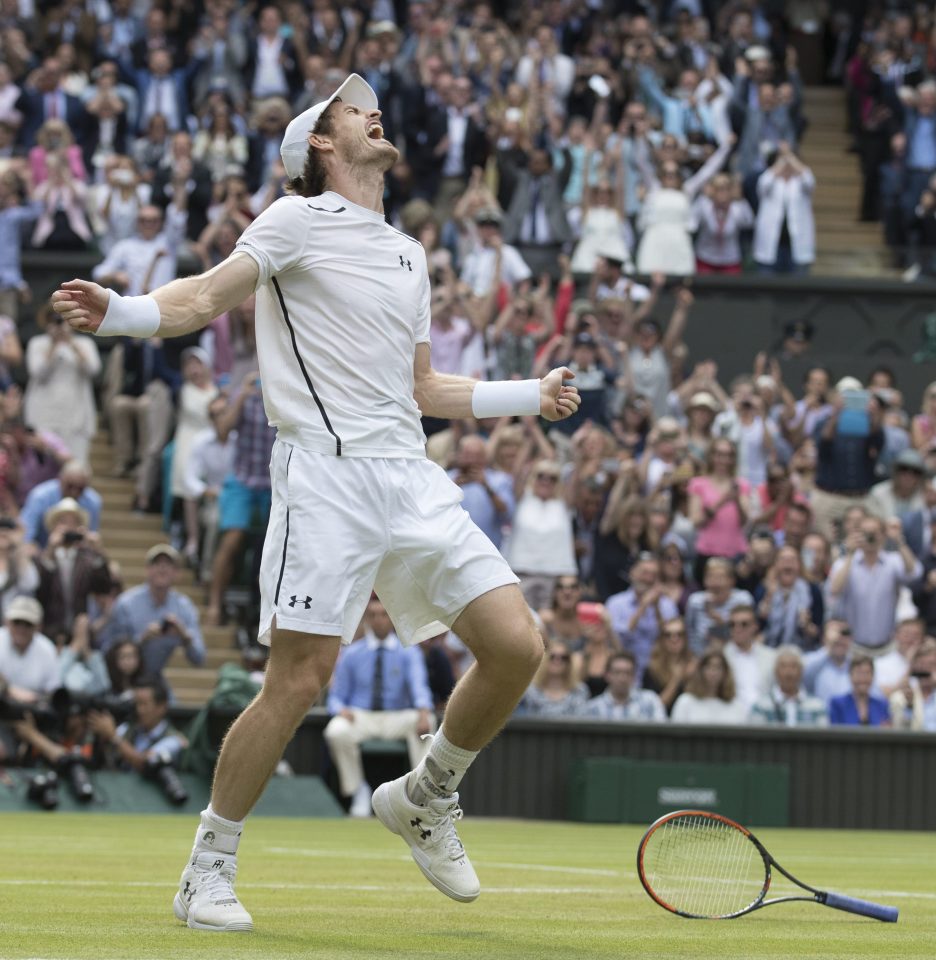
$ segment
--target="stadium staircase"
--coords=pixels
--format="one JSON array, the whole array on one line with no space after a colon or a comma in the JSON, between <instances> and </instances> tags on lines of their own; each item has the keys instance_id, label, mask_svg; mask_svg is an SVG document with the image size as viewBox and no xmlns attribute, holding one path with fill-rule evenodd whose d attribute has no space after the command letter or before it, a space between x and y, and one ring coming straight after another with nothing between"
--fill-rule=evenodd
<instances>
[{"instance_id":1,"label":"stadium staircase","mask_svg":"<svg viewBox=\"0 0 936 960\"><path fill-rule=\"evenodd\" d=\"M103 497L101 533L104 548L110 559L119 563L125 587L133 587L145 580L145 552L153 545L169 538L162 528L162 516L152 514L138 515L131 510L134 488L132 479L118 479L110 476L113 466L113 454L105 431L99 430L92 443L91 464L94 476L92 485ZM206 662L202 668L190 665L181 649L175 651L164 673L180 706L201 706L208 699L216 683L218 667L226 662L239 659L233 627L208 627L203 623L206 609L204 588L196 583L192 571L181 570L176 588L193 600L202 616L202 628L206 649Z\"/></svg>"},{"instance_id":2,"label":"stadium staircase","mask_svg":"<svg viewBox=\"0 0 936 960\"><path fill-rule=\"evenodd\" d=\"M845 90L840 87L808 87L804 93L804 112L810 121L802 145L802 156L816 177L817 185L814 201L817 235L817 258L812 270L813 275L832 276L883 276L894 278L900 274L892 265L889 253L884 243L881 224L863 223L858 220L862 185L860 162L857 154L848 152L852 137L846 131L847 107Z\"/></svg>"}]
</instances>

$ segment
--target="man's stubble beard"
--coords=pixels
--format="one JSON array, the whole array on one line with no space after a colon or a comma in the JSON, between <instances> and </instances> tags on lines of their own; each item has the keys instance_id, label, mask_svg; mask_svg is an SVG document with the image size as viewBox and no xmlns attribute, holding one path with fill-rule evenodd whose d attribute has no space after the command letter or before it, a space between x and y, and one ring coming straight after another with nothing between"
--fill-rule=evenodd
<instances>
[{"instance_id":1,"label":"man's stubble beard","mask_svg":"<svg viewBox=\"0 0 936 960\"><path fill-rule=\"evenodd\" d=\"M367 177L375 168L384 178L400 158L400 151L388 141L378 150L362 145L356 148L346 160L350 173Z\"/></svg>"}]
</instances>

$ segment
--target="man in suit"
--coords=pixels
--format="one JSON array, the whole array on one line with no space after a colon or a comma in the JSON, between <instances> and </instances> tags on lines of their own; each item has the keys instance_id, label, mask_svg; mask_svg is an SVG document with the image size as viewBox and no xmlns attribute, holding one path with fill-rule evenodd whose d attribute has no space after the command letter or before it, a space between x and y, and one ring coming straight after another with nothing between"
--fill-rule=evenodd
<instances>
[{"instance_id":1,"label":"man in suit","mask_svg":"<svg viewBox=\"0 0 936 960\"><path fill-rule=\"evenodd\" d=\"M428 745L420 736L434 731L433 700L428 683L424 656L417 646L403 647L383 605L375 594L369 602L365 616L366 631L363 638L342 649L333 677L327 703L332 718L323 733L338 772L340 791L351 803L351 816L370 816L371 788L364 779L360 745L366 739L406 739L411 764L415 767L426 753Z\"/></svg>"},{"instance_id":2,"label":"man in suit","mask_svg":"<svg viewBox=\"0 0 936 960\"><path fill-rule=\"evenodd\" d=\"M548 273L558 280L558 257L564 244L573 239L562 199L570 175L571 164L566 162L561 173L555 173L550 153L542 149L535 149L530 152L528 167L517 174L515 191L505 218L503 231L505 242L515 245L535 276Z\"/></svg>"},{"instance_id":3,"label":"man in suit","mask_svg":"<svg viewBox=\"0 0 936 960\"><path fill-rule=\"evenodd\" d=\"M165 117L169 130L174 131L186 128L190 110L187 88L191 76L201 67L202 60L198 54L183 68L173 69L171 52L167 49L157 48L149 52L148 67L137 72L137 85L140 101L139 129L141 133L146 130L153 115L161 114Z\"/></svg>"},{"instance_id":4,"label":"man in suit","mask_svg":"<svg viewBox=\"0 0 936 960\"><path fill-rule=\"evenodd\" d=\"M187 207L188 217L186 227L186 236L193 241L197 240L207 223L207 211L212 201L212 184L210 172L205 165L195 160L192 155L192 137L187 131L178 131L171 137L169 159L158 167L153 182L151 199L153 204L165 210L173 204L176 191L182 183L188 199Z\"/></svg>"},{"instance_id":5,"label":"man in suit","mask_svg":"<svg viewBox=\"0 0 936 960\"><path fill-rule=\"evenodd\" d=\"M18 133L18 145L26 151L35 145L37 132L46 121L52 119L62 120L69 126L78 145L84 147L87 131L87 114L80 100L64 91L61 86L62 69L58 59L51 57L44 60L33 76L33 86L24 88L15 105L23 118Z\"/></svg>"},{"instance_id":6,"label":"man in suit","mask_svg":"<svg viewBox=\"0 0 936 960\"><path fill-rule=\"evenodd\" d=\"M263 98L277 96L291 100L299 90L302 81L296 50L292 41L282 36L281 31L283 24L282 15L276 6L265 6L260 11L257 21L257 34L249 40L248 56L245 74L247 88L253 98Z\"/></svg>"},{"instance_id":7,"label":"man in suit","mask_svg":"<svg viewBox=\"0 0 936 960\"><path fill-rule=\"evenodd\" d=\"M454 78L448 89L447 103L429 112L429 140L436 143L433 153L437 183L434 205L440 214L440 220L447 221L456 198L464 192L473 167L483 167L487 157L487 141L481 122L481 116L477 103L473 102L473 89L469 77Z\"/></svg>"}]
</instances>

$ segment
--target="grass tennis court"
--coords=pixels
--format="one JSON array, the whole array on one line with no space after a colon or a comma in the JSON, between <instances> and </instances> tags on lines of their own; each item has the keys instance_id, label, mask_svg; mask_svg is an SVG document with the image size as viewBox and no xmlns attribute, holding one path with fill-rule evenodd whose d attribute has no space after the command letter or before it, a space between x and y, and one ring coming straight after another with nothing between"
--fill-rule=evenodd
<instances>
[{"instance_id":1,"label":"grass tennis court","mask_svg":"<svg viewBox=\"0 0 936 960\"><path fill-rule=\"evenodd\" d=\"M637 881L634 860L642 828L469 819L459 827L485 889L474 905L454 904L428 885L399 842L374 821L251 819L245 837L237 892L254 917L254 934L220 935L190 931L172 918L171 899L196 823L189 817L144 817L34 813L0 816L0 959L103 960L285 958L533 958L814 958L932 958L936 932L936 886L933 882L933 837L923 834L780 830L755 831L780 862L806 882L900 906L900 922L883 924L809 904L781 904L734 921L693 923L668 914L650 901Z\"/></svg>"}]
</instances>

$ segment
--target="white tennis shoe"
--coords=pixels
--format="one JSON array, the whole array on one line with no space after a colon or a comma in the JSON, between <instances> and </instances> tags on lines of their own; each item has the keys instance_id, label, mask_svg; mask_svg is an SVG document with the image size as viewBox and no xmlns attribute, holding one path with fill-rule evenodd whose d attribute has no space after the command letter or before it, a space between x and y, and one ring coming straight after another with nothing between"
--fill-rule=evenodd
<instances>
[{"instance_id":1,"label":"white tennis shoe","mask_svg":"<svg viewBox=\"0 0 936 960\"><path fill-rule=\"evenodd\" d=\"M451 898L461 902L470 902L476 899L481 891L479 881L455 829L455 821L462 818L462 812L458 804L458 794L432 799L424 806L413 803L405 793L408 774L398 779L381 785L374 793L372 800L373 810L380 821L392 832L402 837L409 846L414 860L428 880L439 890Z\"/></svg>"},{"instance_id":2,"label":"white tennis shoe","mask_svg":"<svg viewBox=\"0 0 936 960\"><path fill-rule=\"evenodd\" d=\"M211 852L199 852L194 855L181 876L180 888L174 899L173 908L175 916L193 929L220 932L247 932L253 929L252 918L239 901L233 889L237 866L236 856Z\"/></svg>"}]
</instances>

